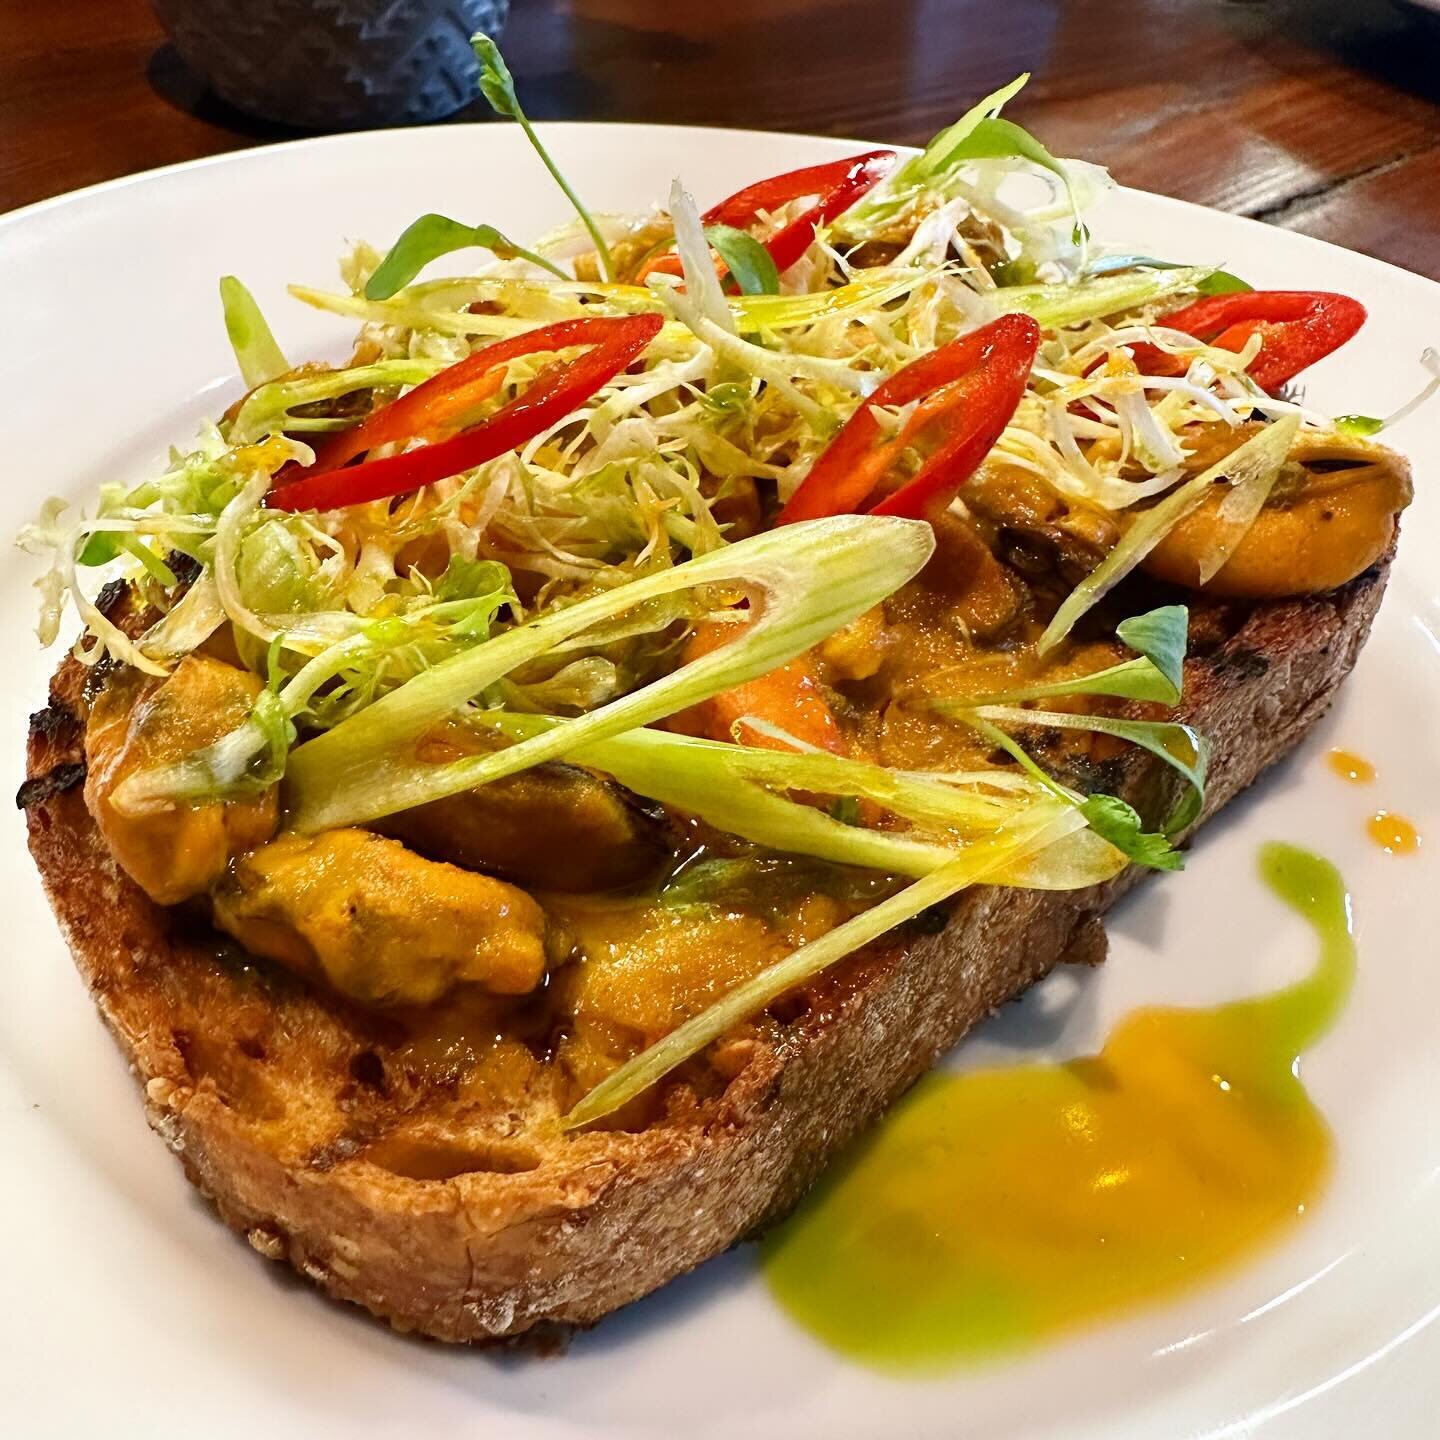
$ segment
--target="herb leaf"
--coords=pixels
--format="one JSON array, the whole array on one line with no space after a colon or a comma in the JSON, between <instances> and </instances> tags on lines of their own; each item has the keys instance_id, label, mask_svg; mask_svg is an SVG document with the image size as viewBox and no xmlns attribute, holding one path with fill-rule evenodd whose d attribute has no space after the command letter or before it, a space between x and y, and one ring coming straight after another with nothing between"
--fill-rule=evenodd
<instances>
[{"instance_id":1,"label":"herb leaf","mask_svg":"<svg viewBox=\"0 0 1440 1440\"><path fill-rule=\"evenodd\" d=\"M774 295L779 293L779 277L774 261L763 245L746 232L727 225L715 224L704 228L704 237L724 262L742 294L765 294Z\"/></svg>"},{"instance_id":2,"label":"herb leaf","mask_svg":"<svg viewBox=\"0 0 1440 1440\"><path fill-rule=\"evenodd\" d=\"M1017 761L1025 772L1055 795L1075 808L1095 833L1135 863L1158 869L1171 870L1183 868L1183 857L1173 849L1168 837L1174 829L1161 833L1144 831L1140 816L1127 802L1108 794L1081 795L1056 781L1010 736L991 722L998 718L1026 717L1019 723L1053 721L1054 717L1044 712L1004 711L996 707L959 713L962 720ZM1089 728L1084 722L1098 717L1065 717L1081 722L1072 728Z\"/></svg>"},{"instance_id":3,"label":"herb leaf","mask_svg":"<svg viewBox=\"0 0 1440 1440\"><path fill-rule=\"evenodd\" d=\"M75 558L81 566L103 566L118 558L123 553L129 553L139 561L147 573L168 589L179 583L174 573L165 561L135 535L116 531L96 531L91 533Z\"/></svg>"},{"instance_id":4,"label":"herb leaf","mask_svg":"<svg viewBox=\"0 0 1440 1440\"><path fill-rule=\"evenodd\" d=\"M1216 295L1230 293L1246 293L1254 291L1254 287L1244 280L1230 272L1223 270L1217 270L1197 285L1197 291L1203 295Z\"/></svg>"},{"instance_id":5,"label":"herb leaf","mask_svg":"<svg viewBox=\"0 0 1440 1440\"><path fill-rule=\"evenodd\" d=\"M364 298L374 301L388 299L407 285L433 260L461 249L480 248L488 250L502 260L523 258L564 280L569 278L564 271L545 258L513 242L495 227L485 224L471 226L442 215L431 213L422 216L407 227L385 256L366 284Z\"/></svg>"},{"instance_id":6,"label":"herb leaf","mask_svg":"<svg viewBox=\"0 0 1440 1440\"><path fill-rule=\"evenodd\" d=\"M840 229L853 240L865 238L893 218L916 193L930 185L943 170L947 159L983 118L995 115L1030 79L1027 71L1005 86L984 97L956 121L934 136L920 155L909 158L878 187L848 211L840 222Z\"/></svg>"},{"instance_id":7,"label":"herb leaf","mask_svg":"<svg viewBox=\"0 0 1440 1440\"><path fill-rule=\"evenodd\" d=\"M954 713L973 726L978 720L988 725L1026 725L1103 733L1141 746L1181 774L1189 783L1186 793L1164 826L1166 835L1172 835L1188 827L1200 815L1209 763L1209 742L1189 725L1172 721L1146 721L999 706L982 706L969 711L958 710Z\"/></svg>"},{"instance_id":8,"label":"herb leaf","mask_svg":"<svg viewBox=\"0 0 1440 1440\"><path fill-rule=\"evenodd\" d=\"M982 705L1004 704L1069 695L1110 695L1138 701L1151 701L1173 706L1180 700L1183 686L1183 665L1188 635L1188 608L1173 604L1121 622L1115 630L1119 639L1138 653L1138 657L1093 673L1065 680L1020 687L1002 692L970 696L962 700L936 700L929 707L941 713L952 713Z\"/></svg>"},{"instance_id":9,"label":"herb leaf","mask_svg":"<svg viewBox=\"0 0 1440 1440\"><path fill-rule=\"evenodd\" d=\"M1170 695L1130 693L1128 698L1160 700L1173 706L1180 699L1183 685L1183 666L1188 639L1188 607L1181 605L1169 605L1121 621L1116 628L1117 637L1146 661L1164 683Z\"/></svg>"},{"instance_id":10,"label":"herb leaf","mask_svg":"<svg viewBox=\"0 0 1440 1440\"><path fill-rule=\"evenodd\" d=\"M613 260L608 247L594 220L550 157L519 102L512 76L495 41L482 31L471 35L471 45L481 68L480 88L483 96L497 114L520 124L529 142L576 212L595 246L605 280L613 281L615 277Z\"/></svg>"},{"instance_id":11,"label":"herb leaf","mask_svg":"<svg viewBox=\"0 0 1440 1440\"><path fill-rule=\"evenodd\" d=\"M522 120L523 116L511 73L496 42L482 31L471 36L471 45L481 66L480 90L483 96L497 114L505 118Z\"/></svg>"},{"instance_id":12,"label":"herb leaf","mask_svg":"<svg viewBox=\"0 0 1440 1440\"><path fill-rule=\"evenodd\" d=\"M1182 869L1184 864L1183 854L1174 848L1165 833L1145 832L1140 816L1129 804L1113 795L1098 793L1086 798L1079 807L1091 829L1137 864L1160 870L1172 871Z\"/></svg>"},{"instance_id":13,"label":"herb leaf","mask_svg":"<svg viewBox=\"0 0 1440 1440\"><path fill-rule=\"evenodd\" d=\"M106 531L97 531L90 534L76 556L77 563L82 566L93 567L103 566L116 558L120 549L116 532Z\"/></svg>"}]
</instances>

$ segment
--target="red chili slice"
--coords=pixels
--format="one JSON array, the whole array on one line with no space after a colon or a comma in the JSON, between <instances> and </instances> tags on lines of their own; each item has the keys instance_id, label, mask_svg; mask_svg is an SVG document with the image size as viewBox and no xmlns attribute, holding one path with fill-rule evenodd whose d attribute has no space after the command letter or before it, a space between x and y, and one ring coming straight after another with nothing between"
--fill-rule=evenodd
<instances>
[{"instance_id":1,"label":"red chili slice","mask_svg":"<svg viewBox=\"0 0 1440 1440\"><path fill-rule=\"evenodd\" d=\"M842 428L781 512L779 524L859 511L903 451L931 425L944 426L944 436L914 477L874 506L872 513L924 518L947 506L996 442L1022 399L1040 339L1040 328L1031 317L1012 313L915 361L886 380ZM901 407L919 401L897 434L884 436L875 407Z\"/></svg>"},{"instance_id":2,"label":"red chili slice","mask_svg":"<svg viewBox=\"0 0 1440 1440\"><path fill-rule=\"evenodd\" d=\"M800 169L753 183L710 209L702 218L704 224L723 224L742 229L754 223L761 211L770 212L808 195L818 196L816 204L764 241L765 247L782 273L801 258L819 227L850 208L888 174L896 154L884 149L867 152L849 159Z\"/></svg>"},{"instance_id":3,"label":"red chili slice","mask_svg":"<svg viewBox=\"0 0 1440 1440\"><path fill-rule=\"evenodd\" d=\"M1282 291L1253 291L1209 296L1161 317L1159 323L1221 349L1239 352L1254 333L1262 337L1262 347L1247 373L1263 388L1271 392L1354 337L1366 319L1365 306L1350 297L1332 292ZM1160 375L1183 374L1188 362L1146 343L1131 347L1141 372Z\"/></svg>"},{"instance_id":4,"label":"red chili slice","mask_svg":"<svg viewBox=\"0 0 1440 1440\"><path fill-rule=\"evenodd\" d=\"M812 242L817 229L850 208L888 173L896 155L891 150L876 150L843 160L807 167L757 181L716 204L701 217L703 225L724 224L740 230L755 224L762 212L769 213L806 196L817 196L816 204L763 241L779 273L796 263ZM652 272L681 274L679 258L671 250L649 262L636 278L641 281Z\"/></svg>"},{"instance_id":5,"label":"red chili slice","mask_svg":"<svg viewBox=\"0 0 1440 1440\"><path fill-rule=\"evenodd\" d=\"M566 416L640 356L664 323L658 313L631 316L584 318L557 323L490 345L427 381L321 449L314 464L297 471L271 492L266 503L280 510L334 509L403 494L472 468L520 446ZM580 346L592 347L576 360L548 365L524 392L489 418L450 437L402 454L346 467L347 461L380 445L442 434L499 388L506 364L525 355L559 351Z\"/></svg>"}]
</instances>

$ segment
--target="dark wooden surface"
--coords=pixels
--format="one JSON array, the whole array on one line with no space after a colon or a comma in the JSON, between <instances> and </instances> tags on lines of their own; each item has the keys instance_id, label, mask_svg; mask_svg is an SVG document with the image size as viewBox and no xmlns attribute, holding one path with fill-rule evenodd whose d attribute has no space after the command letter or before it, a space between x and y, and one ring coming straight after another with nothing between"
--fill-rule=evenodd
<instances>
[{"instance_id":1,"label":"dark wooden surface","mask_svg":"<svg viewBox=\"0 0 1440 1440\"><path fill-rule=\"evenodd\" d=\"M1029 68L1035 79L1008 113L1040 134L1055 152L1100 160L1126 183L1267 219L1440 278L1440 20L1395 0L516 0L504 46L528 108L536 118L659 120L831 133L898 142L922 142L977 95ZM0 0L0 211L107 178L293 134L229 111L180 62L142 0Z\"/></svg>"}]
</instances>

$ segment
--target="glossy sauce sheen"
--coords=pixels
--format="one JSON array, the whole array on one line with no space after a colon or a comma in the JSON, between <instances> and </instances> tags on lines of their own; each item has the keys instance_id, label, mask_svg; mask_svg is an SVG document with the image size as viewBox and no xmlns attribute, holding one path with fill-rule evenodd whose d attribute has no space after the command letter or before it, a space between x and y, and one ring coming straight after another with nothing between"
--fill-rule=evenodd
<instances>
[{"instance_id":1,"label":"glossy sauce sheen","mask_svg":"<svg viewBox=\"0 0 1440 1440\"><path fill-rule=\"evenodd\" d=\"M1324 1186L1331 1165L1332 1137L1295 1073L1295 1058L1331 1026L1347 998L1355 969L1348 900L1341 877L1329 863L1290 846L1271 843L1261 854L1262 878L1277 896L1311 923L1321 942L1320 962L1305 980L1273 994L1202 1010L1143 1008L1120 1022L1098 1057L928 1078L763 1247L770 1287L788 1312L815 1335L851 1357L887 1369L924 1369L982 1359L1176 1291L1239 1259L1297 1222Z\"/></svg>"}]
</instances>

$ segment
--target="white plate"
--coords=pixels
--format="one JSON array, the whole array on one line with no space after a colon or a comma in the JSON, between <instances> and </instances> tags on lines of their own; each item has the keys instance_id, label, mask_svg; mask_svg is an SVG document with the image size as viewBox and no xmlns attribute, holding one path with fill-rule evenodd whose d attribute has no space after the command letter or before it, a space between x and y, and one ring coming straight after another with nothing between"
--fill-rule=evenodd
<instances>
[{"instance_id":1,"label":"white plate","mask_svg":"<svg viewBox=\"0 0 1440 1440\"><path fill-rule=\"evenodd\" d=\"M265 1266L212 1218L143 1121L135 1091L71 967L12 819L0 855L11 932L0 1012L0 1230L6 1303L0 1325L5 1428L12 1434L371 1436L457 1433L531 1437L721 1435L1126 1437L1349 1434L1357 1421L1389 1440L1432 1435L1440 1346L1426 1328L1440 1306L1440 973L1434 963L1440 844L1392 859L1366 841L1363 821L1380 804L1403 811L1440 843L1440 576L1440 414L1431 408L1393 433L1416 462L1419 492L1375 637L1334 713L1300 752L1204 836L1185 875L1152 882L1114 916L1112 960L1093 978L1058 977L962 1048L957 1062L1091 1050L1121 1013L1155 999L1200 1003L1272 986L1313 962L1311 937L1256 882L1255 849L1265 838L1295 839L1336 859L1354 891L1361 952L1359 984L1339 1027L1306 1062L1307 1081L1338 1136L1338 1174L1312 1221L1250 1265L1181 1299L987 1369L921 1382L879 1378L832 1356L785 1321L740 1250L601 1325L557 1359L498 1356L406 1341ZM86 497L101 479L137 475L239 392L216 301L216 277L236 271L252 286L291 355L343 353L349 327L285 300L285 281L330 282L344 236L385 242L426 209L497 222L523 238L562 220L565 207L514 130L490 125L355 135L237 154L102 186L0 220L4 339L0 347L1 531L10 535L50 492ZM1346 290L1371 307L1361 337L1313 371L1309 394L1322 409L1384 414L1416 390L1421 348L1440 339L1440 285L1306 238L1141 193L1121 192L1097 220L1097 234L1130 250L1228 264L1258 285ZM546 130L561 165L597 206L644 208L680 173L702 198L721 196L754 176L853 152L848 142L700 129L559 125ZM17 555L4 571L0 628L6 786L19 783L25 714L40 704L54 656L36 653L28 566ZM1342 784L1321 763L1328 745L1345 744L1376 761L1382 777L1368 790ZM1059 1026L1034 1022L1082 986Z\"/></svg>"}]
</instances>

